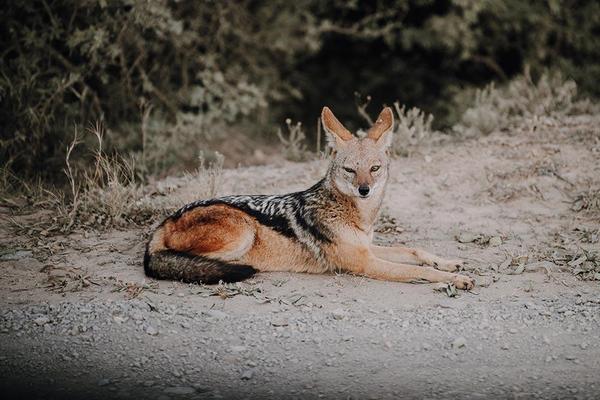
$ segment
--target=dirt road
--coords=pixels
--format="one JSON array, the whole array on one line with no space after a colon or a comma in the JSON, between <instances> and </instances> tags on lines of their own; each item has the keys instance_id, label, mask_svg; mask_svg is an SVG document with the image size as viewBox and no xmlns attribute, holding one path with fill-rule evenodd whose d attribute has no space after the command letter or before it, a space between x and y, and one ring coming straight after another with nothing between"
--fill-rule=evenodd
<instances>
[{"instance_id":1,"label":"dirt road","mask_svg":"<svg viewBox=\"0 0 600 400\"><path fill-rule=\"evenodd\" d=\"M261 274L238 286L205 287L144 279L141 263L144 242L151 227L105 231L79 231L67 236L38 236L15 232L7 225L0 227L0 389L11 398L301 398L600 398L600 280L579 280L595 276L594 263L580 256L598 250L599 214L573 205L579 193L600 184L600 117L581 116L531 121L512 131L495 133L488 137L421 148L414 156L396 160L376 239L380 244L403 243L446 256L466 259L465 273L475 277L478 287L453 298L427 284L401 284L375 281L347 275L312 276L279 273ZM323 174L325 163L317 162L225 170L219 193L279 193L305 188ZM190 201L198 188L171 178L175 191L169 195ZM20 225L33 224L40 215L11 215Z\"/></svg>"}]
</instances>

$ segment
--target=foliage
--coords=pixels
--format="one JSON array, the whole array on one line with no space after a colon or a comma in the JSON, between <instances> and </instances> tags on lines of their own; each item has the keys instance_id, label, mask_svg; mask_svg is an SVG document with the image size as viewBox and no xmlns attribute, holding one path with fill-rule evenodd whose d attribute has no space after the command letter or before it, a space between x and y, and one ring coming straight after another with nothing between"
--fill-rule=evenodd
<instances>
[{"instance_id":1,"label":"foliage","mask_svg":"<svg viewBox=\"0 0 600 400\"><path fill-rule=\"evenodd\" d=\"M407 110L405 106L395 102L394 106L397 116L397 120L394 132L394 141L392 145L392 151L398 155L407 155L410 148L417 146L432 133L432 129L433 115L424 113L423 111L415 107Z\"/></svg>"},{"instance_id":2,"label":"foliage","mask_svg":"<svg viewBox=\"0 0 600 400\"><path fill-rule=\"evenodd\" d=\"M358 127L361 121L347 100L354 91L371 96L370 114L376 115L382 104L392 104L396 100L435 115L434 129L446 129L460 120L465 107L452 101L460 92L484 85L494 80L504 83L523 72L525 64L531 66L531 74L536 81L546 69L557 69L568 79L576 81L583 95L599 97L600 87L595 83L600 75L600 48L597 41L597 33L600 28L600 3L592 1L543 1L525 2L517 0L437 0L421 1L397 0L365 2L339 0L321 3L314 7L321 46L319 51L307 59L302 59L292 71L290 78L294 85L302 88L303 98L295 103L296 114L288 114L294 119L305 121L313 116L325 100L344 121L352 120Z\"/></svg>"},{"instance_id":3,"label":"foliage","mask_svg":"<svg viewBox=\"0 0 600 400\"><path fill-rule=\"evenodd\" d=\"M563 80L561 73L544 73L538 81L534 83L527 68L525 74L512 80L505 87L497 88L493 82L483 89L477 90L474 104L465 111L459 125L454 129L468 135L487 135L493 131L506 128L523 117L527 118L555 114L566 114L571 110L577 90L576 84L571 80Z\"/></svg>"},{"instance_id":4,"label":"foliage","mask_svg":"<svg viewBox=\"0 0 600 400\"><path fill-rule=\"evenodd\" d=\"M193 162L206 138L236 124L252 122L256 127L247 131L274 131L266 128L288 116L296 121L313 121L324 103L333 107L337 115L355 129L362 123L349 99L354 91L372 95L369 113L376 114L382 106L396 101L435 114L434 129L449 127L458 122L466 105L451 101L461 94L495 80L505 84L529 65L536 82L546 68L554 68L578 83L581 93L599 97L600 47L597 43L600 3L592 1L438 0L317 1L253 0L216 1L126 0L35 0L11 3L0 10L0 161L18 176L56 178L60 173L73 126L84 127L99 119L106 127L104 153L135 160L136 173L143 177ZM500 122L498 113L487 125L473 112L462 121L486 133ZM491 88L479 94L482 107L494 102ZM74 164L88 162L82 146L72 154ZM84 138L85 145L93 149L92 139ZM315 132L305 131L308 141ZM556 108L556 103L541 106Z\"/></svg>"},{"instance_id":5,"label":"foliage","mask_svg":"<svg viewBox=\"0 0 600 400\"><path fill-rule=\"evenodd\" d=\"M308 155L305 141L306 137L301 122L294 124L289 118L285 120L286 126L286 133L284 134L281 129L278 129L277 136L284 149L286 159L293 161L302 161L306 159Z\"/></svg>"},{"instance_id":6,"label":"foliage","mask_svg":"<svg viewBox=\"0 0 600 400\"><path fill-rule=\"evenodd\" d=\"M98 1L44 0L13 3L0 11L0 25L3 54L0 66L0 125L1 157L18 171L43 172L43 166L54 166L48 171L56 175L64 155L64 146L74 124L84 126L92 120L100 120L108 125L106 145L119 151L140 151L144 144L167 151L173 149L163 145L165 141L184 147L195 141L195 158L202 137L197 134L208 131L215 123L232 123L266 106L266 94L288 96L279 76L282 72L269 60L292 53L304 45L306 39L300 36L296 39L287 15L294 13L295 6L281 0L279 4L255 5L251 2L215 2L206 0L194 2L127 0ZM145 115L149 136L143 139L139 128ZM267 30L262 25L267 19L270 23ZM152 115L148 112L150 103L153 107Z\"/></svg>"}]
</instances>

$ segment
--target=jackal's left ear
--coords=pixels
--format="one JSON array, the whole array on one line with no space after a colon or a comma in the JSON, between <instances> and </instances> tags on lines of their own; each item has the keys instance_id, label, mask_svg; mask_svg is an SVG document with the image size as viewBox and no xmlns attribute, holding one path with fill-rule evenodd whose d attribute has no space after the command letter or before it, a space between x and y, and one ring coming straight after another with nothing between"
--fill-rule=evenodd
<instances>
[{"instance_id":1,"label":"jackal's left ear","mask_svg":"<svg viewBox=\"0 0 600 400\"><path fill-rule=\"evenodd\" d=\"M338 144L351 140L353 137L352 133L346 129L329 108L325 106L322 110L321 116L321 120L324 128L327 134L326 136L328 141L331 146L335 148Z\"/></svg>"},{"instance_id":2,"label":"jackal's left ear","mask_svg":"<svg viewBox=\"0 0 600 400\"><path fill-rule=\"evenodd\" d=\"M373 126L368 130L367 137L372 139L376 142L386 147L390 146L392 142L392 135L394 123L394 118L392 110L390 107L385 107L381 112L378 117Z\"/></svg>"}]
</instances>

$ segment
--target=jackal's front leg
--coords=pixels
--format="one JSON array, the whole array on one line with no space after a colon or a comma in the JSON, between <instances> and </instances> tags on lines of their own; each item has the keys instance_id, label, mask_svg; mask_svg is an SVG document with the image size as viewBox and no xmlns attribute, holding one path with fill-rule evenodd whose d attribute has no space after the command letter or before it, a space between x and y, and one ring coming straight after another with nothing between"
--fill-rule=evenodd
<instances>
[{"instance_id":1,"label":"jackal's front leg","mask_svg":"<svg viewBox=\"0 0 600 400\"><path fill-rule=\"evenodd\" d=\"M474 281L470 277L463 275L437 270L431 267L422 267L411 265L395 263L380 259L373 259L368 262L363 274L368 277L376 279L405 282L411 282L421 280L425 280L431 282L451 282L459 289L471 290L474 286Z\"/></svg>"},{"instance_id":2,"label":"jackal's front leg","mask_svg":"<svg viewBox=\"0 0 600 400\"><path fill-rule=\"evenodd\" d=\"M338 265L343 266L347 271L374 279L403 282L409 282L421 280L425 280L431 282L452 282L457 288L468 290L474 287L474 280L464 275L442 271L429 267L423 267L393 262L379 258L368 248L346 246L341 248L336 252L335 256Z\"/></svg>"},{"instance_id":3,"label":"jackal's front leg","mask_svg":"<svg viewBox=\"0 0 600 400\"><path fill-rule=\"evenodd\" d=\"M419 249L400 246L392 246L388 247L384 246L371 245L371 250L376 257L396 263L412 263L428 265L440 270L451 272L458 270L462 265L464 263L460 260L448 260L427 252L423 250Z\"/></svg>"}]
</instances>

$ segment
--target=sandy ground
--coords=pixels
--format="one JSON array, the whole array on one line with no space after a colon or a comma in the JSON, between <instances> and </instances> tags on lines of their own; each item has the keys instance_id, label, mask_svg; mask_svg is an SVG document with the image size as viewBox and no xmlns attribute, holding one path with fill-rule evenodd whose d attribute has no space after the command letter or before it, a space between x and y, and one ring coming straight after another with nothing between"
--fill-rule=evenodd
<instances>
[{"instance_id":1,"label":"sandy ground","mask_svg":"<svg viewBox=\"0 0 600 400\"><path fill-rule=\"evenodd\" d=\"M78 231L68 236L47 237L15 233L6 223L0 229L0 390L11 398L289 398L600 398L600 281L581 281L557 259L559 253L598 249L599 214L572 211L572 200L579 191L600 184L600 117L580 116L558 120L547 118L531 121L510 132L498 132L484 138L420 148L414 156L396 160L375 241L386 244L401 243L467 262L464 272L476 278L476 289L451 298L431 285L380 282L347 275L260 274L240 286L206 287L145 279L141 264L144 243L152 227L105 231ZM279 193L306 188L320 177L326 165L322 160L309 163L224 170L219 193ZM168 195L191 200L198 189L188 184ZM40 214L10 216L23 225L36 223ZM4 207L4 217L14 212Z\"/></svg>"}]
</instances>

